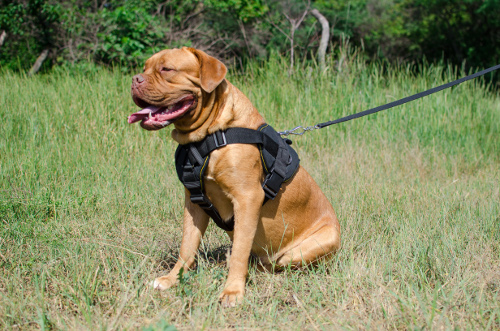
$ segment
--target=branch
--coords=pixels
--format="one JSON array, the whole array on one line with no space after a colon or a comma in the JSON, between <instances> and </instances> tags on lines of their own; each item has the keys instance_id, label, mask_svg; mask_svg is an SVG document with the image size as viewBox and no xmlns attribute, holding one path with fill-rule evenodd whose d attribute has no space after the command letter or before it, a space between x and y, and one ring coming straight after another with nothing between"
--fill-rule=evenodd
<instances>
[{"instance_id":1,"label":"branch","mask_svg":"<svg viewBox=\"0 0 500 331\"><path fill-rule=\"evenodd\" d=\"M204 8L203 8L197 12L194 13L189 15L185 18L181 24L181 28L184 28L186 23L187 23L187 21L194 17L198 16L200 14L204 11Z\"/></svg>"},{"instance_id":2,"label":"branch","mask_svg":"<svg viewBox=\"0 0 500 331\"><path fill-rule=\"evenodd\" d=\"M274 23L270 20L267 21L282 33L282 34L286 36L287 39L291 40L291 37L280 28Z\"/></svg>"},{"instance_id":3,"label":"branch","mask_svg":"<svg viewBox=\"0 0 500 331\"><path fill-rule=\"evenodd\" d=\"M298 22L297 27L297 29L305 18L309 10L309 3L307 7L308 8L306 8Z\"/></svg>"},{"instance_id":4,"label":"branch","mask_svg":"<svg viewBox=\"0 0 500 331\"><path fill-rule=\"evenodd\" d=\"M325 68L325 55L328 44L329 36L329 23L327 19L316 9L312 9L311 13L321 24L322 28L322 32L320 44L318 48L318 59L320 66L322 72Z\"/></svg>"},{"instance_id":5,"label":"branch","mask_svg":"<svg viewBox=\"0 0 500 331\"><path fill-rule=\"evenodd\" d=\"M250 56L252 55L252 54L248 40L246 34L245 28L243 23L240 18L240 20L238 20L239 25L245 42L247 49L249 57Z\"/></svg>"},{"instance_id":6,"label":"branch","mask_svg":"<svg viewBox=\"0 0 500 331\"><path fill-rule=\"evenodd\" d=\"M37 59L35 63L28 73L29 76L31 76L37 73L42 65L43 63L46 59L48 55L49 50L48 49L44 49L46 50L43 50Z\"/></svg>"},{"instance_id":7,"label":"branch","mask_svg":"<svg viewBox=\"0 0 500 331\"><path fill-rule=\"evenodd\" d=\"M289 17L285 12L284 14L291 26L290 33L290 37L288 37L290 41L290 68L289 72L290 76L293 72L294 64L294 34L297 29L305 18L309 10L310 4L310 0L308 0L308 2L307 6L302 15L300 18L296 19Z\"/></svg>"},{"instance_id":8,"label":"branch","mask_svg":"<svg viewBox=\"0 0 500 331\"><path fill-rule=\"evenodd\" d=\"M2 30L2 33L0 35L0 47L2 46L7 36L7 32L6 34L5 30Z\"/></svg>"}]
</instances>

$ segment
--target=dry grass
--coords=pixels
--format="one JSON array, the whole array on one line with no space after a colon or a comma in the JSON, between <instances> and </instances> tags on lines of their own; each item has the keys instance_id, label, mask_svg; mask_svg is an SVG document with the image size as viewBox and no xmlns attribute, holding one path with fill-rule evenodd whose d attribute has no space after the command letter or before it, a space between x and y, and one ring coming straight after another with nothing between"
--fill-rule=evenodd
<instances>
[{"instance_id":1,"label":"dry grass","mask_svg":"<svg viewBox=\"0 0 500 331\"><path fill-rule=\"evenodd\" d=\"M301 329L321 330L342 329L500 329L500 185L499 110L498 94L487 93L480 84L471 84L412 106L293 139L305 168L309 170L330 199L341 221L343 248L334 259L315 268L271 274L250 270L245 303L233 309L222 309L216 301L227 274L225 255L230 243L222 231L211 225L202 245L196 270L185 272L178 287L158 294L146 285L156 276L167 272L177 256L181 236L182 190L175 176L173 166L174 143L167 136L170 129L151 134L125 124L125 118L134 108L128 95L128 78L104 71L91 76L62 73L30 79L4 71L0 92L1 108L0 175L0 328L9 329L150 329L167 330L170 324L179 329ZM403 71L380 73L378 68L352 64L349 72L314 76L306 85L303 78L283 80L279 63L274 68L252 67L247 76L232 78L251 97L275 128L286 129L297 123L308 125L383 102L384 95L403 96L424 85L439 83L441 68L425 79ZM281 81L281 94L275 90ZM329 104L333 114L326 113Z\"/></svg>"}]
</instances>

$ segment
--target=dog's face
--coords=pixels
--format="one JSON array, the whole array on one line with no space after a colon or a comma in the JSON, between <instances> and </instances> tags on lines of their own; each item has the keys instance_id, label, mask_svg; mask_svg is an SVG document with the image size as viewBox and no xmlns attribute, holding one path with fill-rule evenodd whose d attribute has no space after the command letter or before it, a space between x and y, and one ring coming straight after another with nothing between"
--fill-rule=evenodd
<instances>
[{"instance_id":1,"label":"dog's face","mask_svg":"<svg viewBox=\"0 0 500 331\"><path fill-rule=\"evenodd\" d=\"M135 123L141 121L141 127L148 130L157 130L174 123L177 128L187 132L194 129L206 120L207 115L204 106L204 101L224 79L227 69L220 61L199 50L183 47L185 48L164 50L154 55L145 62L144 72L133 77L131 89L133 100L142 110L129 116L128 123Z\"/></svg>"}]
</instances>

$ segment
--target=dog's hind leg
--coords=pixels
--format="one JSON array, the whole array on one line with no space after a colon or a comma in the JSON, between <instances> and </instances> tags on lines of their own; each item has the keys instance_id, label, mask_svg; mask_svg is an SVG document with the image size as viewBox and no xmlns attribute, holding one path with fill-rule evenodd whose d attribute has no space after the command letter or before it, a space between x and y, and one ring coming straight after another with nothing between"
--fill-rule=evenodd
<instances>
[{"instance_id":1,"label":"dog's hind leg","mask_svg":"<svg viewBox=\"0 0 500 331\"><path fill-rule=\"evenodd\" d=\"M340 229L333 224L327 223L311 235L295 245L276 260L276 267L280 268L287 267L295 268L309 265L319 260L331 258L340 247Z\"/></svg>"}]
</instances>

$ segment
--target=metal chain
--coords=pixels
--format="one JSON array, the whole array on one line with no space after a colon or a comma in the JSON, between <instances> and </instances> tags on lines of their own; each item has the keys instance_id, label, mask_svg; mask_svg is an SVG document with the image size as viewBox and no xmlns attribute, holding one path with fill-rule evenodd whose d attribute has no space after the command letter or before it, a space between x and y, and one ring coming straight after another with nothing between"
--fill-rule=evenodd
<instances>
[{"instance_id":1,"label":"metal chain","mask_svg":"<svg viewBox=\"0 0 500 331\"><path fill-rule=\"evenodd\" d=\"M283 136L294 135L302 135L307 132L310 131L312 131L316 129L320 129L321 128L317 126L319 125L316 125L312 126L305 127L301 126L298 126L290 130L286 130L278 133ZM303 131L298 131L298 130L302 130Z\"/></svg>"}]
</instances>

